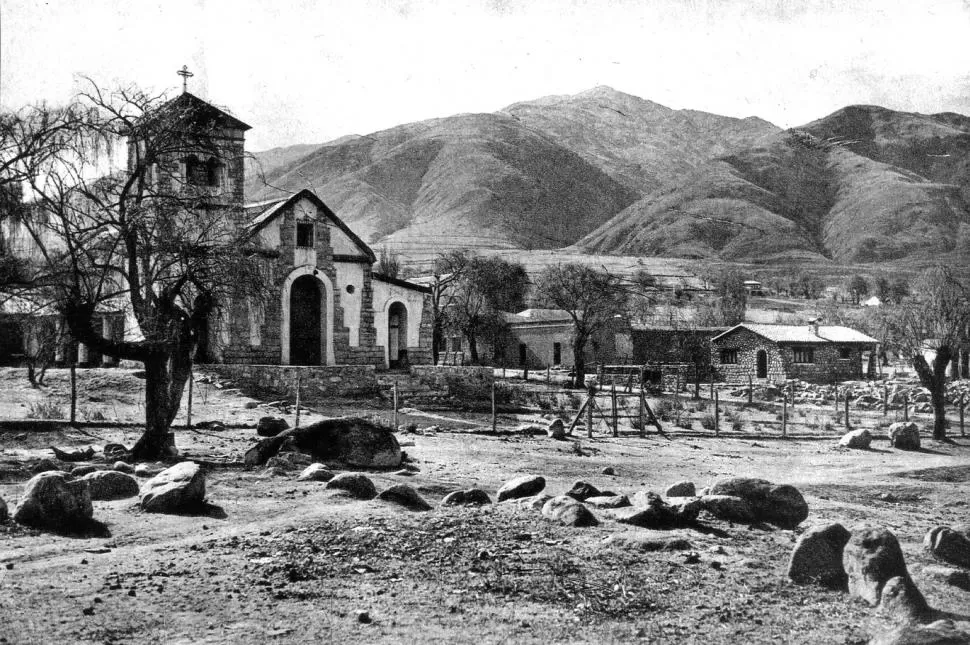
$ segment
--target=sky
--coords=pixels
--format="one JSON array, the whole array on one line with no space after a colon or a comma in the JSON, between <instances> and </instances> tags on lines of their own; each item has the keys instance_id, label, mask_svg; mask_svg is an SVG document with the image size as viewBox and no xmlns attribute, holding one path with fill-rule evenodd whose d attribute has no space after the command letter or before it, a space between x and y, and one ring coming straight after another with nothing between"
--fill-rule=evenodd
<instances>
[{"instance_id":1,"label":"sky","mask_svg":"<svg viewBox=\"0 0 970 645\"><path fill-rule=\"evenodd\" d=\"M176 71L186 64L193 73L188 90L224 108L254 127L246 136L249 151L299 143L320 143L350 134L365 134L404 123L468 112L493 112L513 103L554 94L574 94L602 84L676 109L689 108L737 117L758 116L783 127L794 127L822 117L846 105L863 103L926 113L952 111L970 115L970 0L290 0L123 0L0 0L0 107L7 110L40 101L64 103L80 88L82 74L105 86L133 85L174 96L182 90Z\"/></svg>"}]
</instances>

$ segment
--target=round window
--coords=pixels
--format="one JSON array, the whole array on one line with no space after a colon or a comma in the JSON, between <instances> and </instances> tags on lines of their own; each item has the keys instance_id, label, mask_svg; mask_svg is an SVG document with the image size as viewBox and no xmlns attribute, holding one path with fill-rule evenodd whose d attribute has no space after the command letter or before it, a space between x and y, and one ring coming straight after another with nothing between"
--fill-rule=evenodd
<instances>
[{"instance_id":1,"label":"round window","mask_svg":"<svg viewBox=\"0 0 970 645\"><path fill-rule=\"evenodd\" d=\"M347 285L346 287L346 291L348 294L352 294L356 291L354 285Z\"/></svg>"}]
</instances>

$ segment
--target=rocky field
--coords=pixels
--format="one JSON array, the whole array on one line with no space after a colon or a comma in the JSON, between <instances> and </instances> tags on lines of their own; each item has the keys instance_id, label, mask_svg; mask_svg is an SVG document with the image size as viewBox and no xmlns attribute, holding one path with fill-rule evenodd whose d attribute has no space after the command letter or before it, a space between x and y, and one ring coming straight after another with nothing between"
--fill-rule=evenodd
<instances>
[{"instance_id":1,"label":"rocky field","mask_svg":"<svg viewBox=\"0 0 970 645\"><path fill-rule=\"evenodd\" d=\"M339 460L285 450L260 465L245 465L246 455L260 438L249 424L277 409L229 390L210 393L193 418L234 422L176 432L180 455L170 463L116 464L106 445L133 442L132 428L90 428L35 432L5 426L0 437L0 497L22 522L0 522L0 643L519 642L783 643L949 642L968 642L957 630L970 631L970 541L959 525L967 523L970 441L932 442L924 434L920 451L897 450L878 434L868 450L849 450L832 439L793 441L656 435L557 439L513 431L530 418L501 414L498 435L477 432L490 425L486 415L439 411L432 429L426 417L402 416L413 431L382 435L382 446L403 450L401 464L380 468L347 465L346 459L362 463L357 442ZM83 487L90 497L91 520L50 528L22 509L41 484L68 500ZM374 421L390 416L381 401L341 401L304 414L301 425L349 413ZM117 371L98 394L107 403L137 391L137 382ZM891 629L937 622L935 640L890 640ZM4 372L0 400L41 397ZM58 448L79 461L57 460L50 446Z\"/></svg>"}]
</instances>

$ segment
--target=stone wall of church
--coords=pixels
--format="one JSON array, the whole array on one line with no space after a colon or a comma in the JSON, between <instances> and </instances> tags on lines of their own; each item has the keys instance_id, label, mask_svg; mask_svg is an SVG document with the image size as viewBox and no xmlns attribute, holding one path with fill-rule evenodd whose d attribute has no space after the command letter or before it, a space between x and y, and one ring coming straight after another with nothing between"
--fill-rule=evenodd
<instances>
[{"instance_id":1,"label":"stone wall of church","mask_svg":"<svg viewBox=\"0 0 970 645\"><path fill-rule=\"evenodd\" d=\"M378 394L380 389L374 366L370 365L296 366L231 364L208 364L199 367L217 373L220 377L231 380L247 394L271 394L295 399L297 386L299 384L302 400L309 401L318 398L370 396Z\"/></svg>"}]
</instances>

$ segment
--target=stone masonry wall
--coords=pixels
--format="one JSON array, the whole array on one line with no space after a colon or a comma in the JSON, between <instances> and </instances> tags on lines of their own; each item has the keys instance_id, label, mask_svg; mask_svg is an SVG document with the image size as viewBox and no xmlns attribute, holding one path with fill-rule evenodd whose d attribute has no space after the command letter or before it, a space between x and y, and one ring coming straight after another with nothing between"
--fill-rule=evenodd
<instances>
[{"instance_id":1,"label":"stone masonry wall","mask_svg":"<svg viewBox=\"0 0 970 645\"><path fill-rule=\"evenodd\" d=\"M250 393L267 392L294 399L298 381L301 388L301 397L306 399L335 397L372 396L377 394L380 389L374 366L294 366L227 364L207 364L199 367L213 372L238 384L241 389Z\"/></svg>"}]
</instances>

